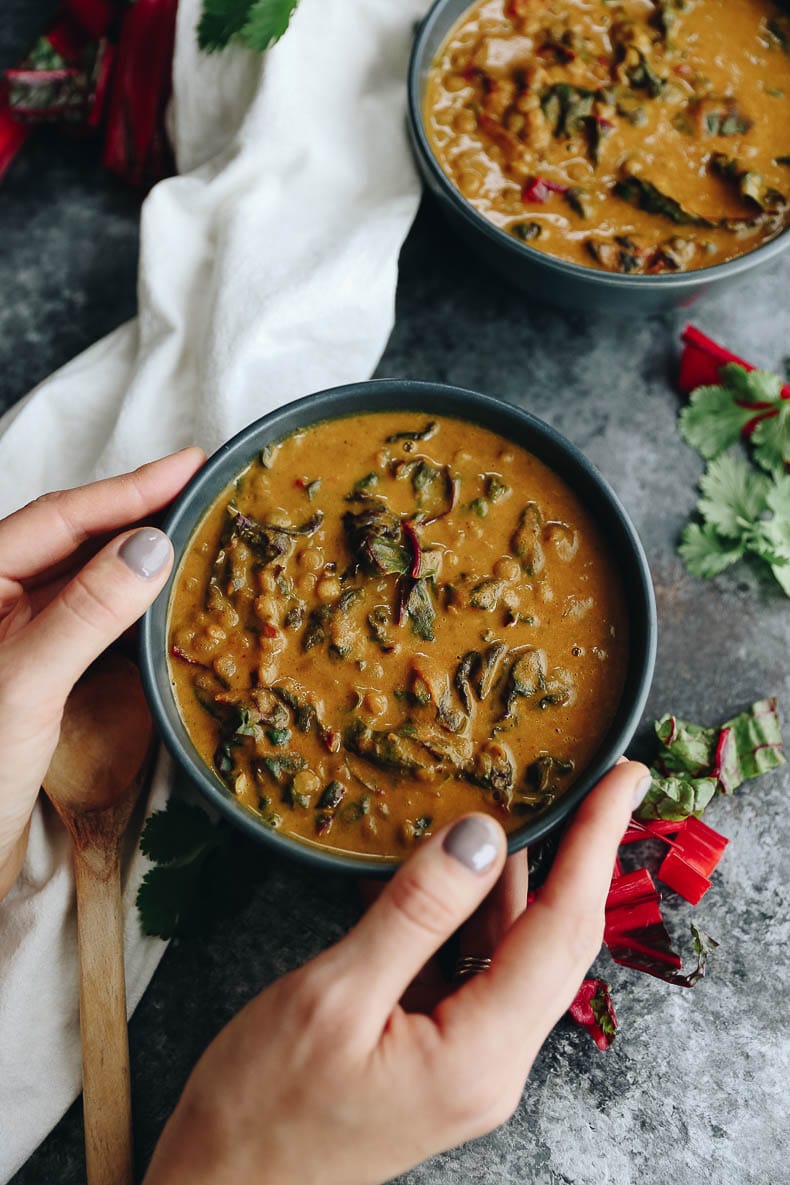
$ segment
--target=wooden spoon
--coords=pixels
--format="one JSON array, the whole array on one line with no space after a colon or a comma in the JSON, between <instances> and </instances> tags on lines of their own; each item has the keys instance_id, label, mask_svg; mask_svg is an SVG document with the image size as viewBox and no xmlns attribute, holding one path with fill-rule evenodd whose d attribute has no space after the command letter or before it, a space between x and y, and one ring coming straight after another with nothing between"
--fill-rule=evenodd
<instances>
[{"instance_id":1,"label":"wooden spoon","mask_svg":"<svg viewBox=\"0 0 790 1185\"><path fill-rule=\"evenodd\" d=\"M72 837L77 898L80 975L80 1022L82 1049L85 1141L88 1185L131 1185L133 1180L131 1110L120 875L120 844L140 789L154 731L136 666L121 655L109 652L95 663L71 693L64 714L60 738L43 786Z\"/></svg>"}]
</instances>

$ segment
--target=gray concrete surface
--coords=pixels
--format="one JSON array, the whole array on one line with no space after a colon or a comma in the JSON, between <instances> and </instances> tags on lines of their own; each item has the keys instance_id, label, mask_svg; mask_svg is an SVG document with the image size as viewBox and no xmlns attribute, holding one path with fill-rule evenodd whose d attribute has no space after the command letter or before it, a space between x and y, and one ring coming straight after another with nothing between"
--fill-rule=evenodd
<instances>
[{"instance_id":1,"label":"gray concrete surface","mask_svg":"<svg viewBox=\"0 0 790 1185\"><path fill-rule=\"evenodd\" d=\"M513 1121L487 1138L436 1158L402 1177L400 1185L776 1185L790 1182L787 1087L790 1076L790 976L787 951L790 926L790 777L785 769L712 806L708 818L732 840L710 892L695 911L669 894L665 910L672 934L685 946L692 917L722 941L706 980L689 992L615 966L602 954L595 969L612 981L622 1030L612 1051L603 1056L581 1032L562 1022L543 1048ZM431 208L422 210L403 252L396 327L377 374L446 380L499 395L544 417L580 445L609 478L629 509L645 542L657 589L661 630L656 681L634 755L645 755L650 720L668 710L713 725L765 693L778 693L787 715L790 698L788 643L790 608L775 586L743 566L706 585L688 577L674 554L677 536L693 507L701 462L679 439L675 425L678 402L672 383L682 316L614 324L594 314L568 316L527 302L471 261ZM136 198L100 172L91 147L45 136L31 147L0 188L0 406L9 406L41 377L135 311ZM191 1067L214 1033L252 994L338 937L357 913L353 886L278 865L244 914L206 943L174 943L130 1024L138 1164L141 1172ZM758 363L777 369L790 350L789 255L769 271L689 314L702 328ZM16 1178L13 1185L75 1185L84 1180L80 1104L76 1104ZM44 14L52 5L13 0L0 46L0 66L14 59L34 8Z\"/></svg>"}]
</instances>

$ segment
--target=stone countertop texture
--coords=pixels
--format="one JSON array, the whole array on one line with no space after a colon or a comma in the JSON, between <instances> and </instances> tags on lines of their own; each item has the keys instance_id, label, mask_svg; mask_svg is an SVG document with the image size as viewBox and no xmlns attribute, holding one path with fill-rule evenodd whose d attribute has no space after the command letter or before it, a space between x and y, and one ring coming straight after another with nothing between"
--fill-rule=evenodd
<instances>
[{"instance_id":1,"label":"stone countertop texture","mask_svg":"<svg viewBox=\"0 0 790 1185\"><path fill-rule=\"evenodd\" d=\"M732 840L710 891L695 911L668 892L664 914L679 946L689 953L688 922L693 919L722 941L705 980L688 992L598 959L594 971L612 981L621 1032L611 1052L601 1055L583 1032L562 1021L539 1054L518 1111L508 1124L483 1139L435 1158L399 1179L400 1185L734 1185L790 1184L790 1132L787 1085L790 1080L790 829L787 810L790 766L711 806L707 819ZM667 711L713 725L765 694L778 694L786 717L790 714L789 607L776 586L742 564L709 584L688 577L674 553L678 535L693 509L702 462L678 437L673 379L683 314L617 323L596 314L568 315L530 302L472 261L432 208L424 206L402 252L396 326L376 374L431 379L480 389L527 408L569 436L605 474L627 506L644 541L656 585L660 623L657 674L634 756L649 755L650 721ZM49 372L134 313L138 198L100 170L92 146L44 134L35 138L0 187L0 291L0 408L10 406ZM340 936L358 912L353 885L279 864L244 913L206 943L173 942L130 1025L137 1154L141 1173L191 1068L210 1039L251 995ZM790 252L771 269L688 313L702 329L758 364L778 370L790 348ZM15 1185L77 1185L84 1180L80 1103L76 1104L13 1181ZM53 5L35 0L8 0L0 41L0 67L16 61Z\"/></svg>"}]
</instances>

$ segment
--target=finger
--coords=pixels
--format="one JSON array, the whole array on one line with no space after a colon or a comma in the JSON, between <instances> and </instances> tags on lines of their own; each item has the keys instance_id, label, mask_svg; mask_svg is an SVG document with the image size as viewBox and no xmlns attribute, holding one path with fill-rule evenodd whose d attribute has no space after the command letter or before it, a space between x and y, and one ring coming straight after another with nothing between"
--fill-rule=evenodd
<instances>
[{"instance_id":1,"label":"finger","mask_svg":"<svg viewBox=\"0 0 790 1185\"><path fill-rule=\"evenodd\" d=\"M74 683L93 661L135 621L142 615L162 588L172 565L173 551L169 538L157 528L142 528L123 534L111 542L67 584L55 598L24 628L10 638L3 649L3 668L14 672L14 684L20 697L35 691L31 701L51 707L62 703Z\"/></svg>"},{"instance_id":2,"label":"finger","mask_svg":"<svg viewBox=\"0 0 790 1185\"><path fill-rule=\"evenodd\" d=\"M501 876L490 893L461 929L459 940L459 952L461 956L492 957L505 935L526 908L528 885L528 854L524 849L507 860Z\"/></svg>"},{"instance_id":3,"label":"finger","mask_svg":"<svg viewBox=\"0 0 790 1185\"><path fill-rule=\"evenodd\" d=\"M377 1038L393 1009L411 981L450 935L465 921L496 882L505 860L505 835L500 825L487 815L473 813L437 833L402 866L358 924L333 951L338 964L364 978L365 1016L368 1037Z\"/></svg>"},{"instance_id":4,"label":"finger","mask_svg":"<svg viewBox=\"0 0 790 1185\"><path fill-rule=\"evenodd\" d=\"M604 911L617 849L636 801L641 801L649 783L649 773L641 763L627 762L612 769L582 804L563 841L549 877L522 919L511 928L496 954L490 972L475 978L442 1005L442 1022L461 1033L473 1025L479 1033L484 1026L496 1034L524 1032L524 1053L529 1060L572 1000L580 982L599 950L603 937Z\"/></svg>"},{"instance_id":5,"label":"finger","mask_svg":"<svg viewBox=\"0 0 790 1185\"><path fill-rule=\"evenodd\" d=\"M192 447L141 467L133 472L73 489L47 494L0 522L0 574L8 579L18 581L26 580L68 557L92 536L122 528L151 516L164 507L176 496L206 459L202 450Z\"/></svg>"}]
</instances>

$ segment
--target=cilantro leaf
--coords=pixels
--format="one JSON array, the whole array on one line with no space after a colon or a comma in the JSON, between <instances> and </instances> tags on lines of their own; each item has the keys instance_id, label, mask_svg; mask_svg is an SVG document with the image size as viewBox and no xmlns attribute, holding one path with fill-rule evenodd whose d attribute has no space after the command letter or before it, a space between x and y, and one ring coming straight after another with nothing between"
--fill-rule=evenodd
<instances>
[{"instance_id":1,"label":"cilantro leaf","mask_svg":"<svg viewBox=\"0 0 790 1185\"><path fill-rule=\"evenodd\" d=\"M727 363L721 367L719 373L725 385L735 398L748 402L772 402L778 400L781 396L782 381L778 376L768 371L756 370L748 370L738 363Z\"/></svg>"},{"instance_id":2,"label":"cilantro leaf","mask_svg":"<svg viewBox=\"0 0 790 1185\"><path fill-rule=\"evenodd\" d=\"M199 47L206 52L213 52L224 48L235 37L239 35L247 20L252 0L203 0L203 11L198 25L197 34Z\"/></svg>"},{"instance_id":3,"label":"cilantro leaf","mask_svg":"<svg viewBox=\"0 0 790 1185\"><path fill-rule=\"evenodd\" d=\"M235 39L256 52L265 52L279 40L287 29L299 0L203 0L203 11L198 27L198 44L205 52L212 52L222 49Z\"/></svg>"},{"instance_id":4,"label":"cilantro leaf","mask_svg":"<svg viewBox=\"0 0 790 1185\"><path fill-rule=\"evenodd\" d=\"M765 470L777 477L783 475L790 464L790 400L781 400L776 415L767 416L756 424L751 435L751 440L754 447L754 459Z\"/></svg>"},{"instance_id":5,"label":"cilantro leaf","mask_svg":"<svg viewBox=\"0 0 790 1185\"><path fill-rule=\"evenodd\" d=\"M766 500L770 487L770 479L764 474L755 472L747 462L729 454L725 454L711 461L700 482L700 488L703 496L699 504L699 510L704 519L718 529L720 533L730 538L739 539L751 525L766 509Z\"/></svg>"},{"instance_id":6,"label":"cilantro leaf","mask_svg":"<svg viewBox=\"0 0 790 1185\"><path fill-rule=\"evenodd\" d=\"M156 864L145 876L138 892L136 903L143 933L164 937L205 935L220 921L239 912L246 904L265 870L259 848L223 821L214 823L204 810L172 796L164 810L155 812L147 821L140 839L141 850Z\"/></svg>"},{"instance_id":7,"label":"cilantro leaf","mask_svg":"<svg viewBox=\"0 0 790 1185\"><path fill-rule=\"evenodd\" d=\"M785 595L790 596L790 496L784 491L790 465L790 400L783 398L782 378L767 371L748 371L740 364L730 363L719 368L722 386L699 386L691 394L688 406L679 414L679 430L684 439L710 462L700 484L702 496L698 508L704 523L690 525L684 530L678 550L689 572L710 580L749 552L768 564ZM727 451L747 431L759 471Z\"/></svg>"},{"instance_id":8,"label":"cilantro leaf","mask_svg":"<svg viewBox=\"0 0 790 1185\"><path fill-rule=\"evenodd\" d=\"M206 812L196 806L172 797L167 803L165 809L152 814L147 821L140 839L140 849L153 863L168 864L188 858L205 845L213 843L214 825Z\"/></svg>"},{"instance_id":9,"label":"cilantro leaf","mask_svg":"<svg viewBox=\"0 0 790 1185\"><path fill-rule=\"evenodd\" d=\"M712 579L744 556L744 549L741 544L726 539L710 524L691 523L684 529L678 551L687 569L692 575L705 579Z\"/></svg>"},{"instance_id":10,"label":"cilantro leaf","mask_svg":"<svg viewBox=\"0 0 790 1185\"><path fill-rule=\"evenodd\" d=\"M168 939L179 932L179 922L188 912L195 893L197 881L200 871L200 862L184 865L156 866L146 874L138 891L136 902L142 930L145 934Z\"/></svg>"},{"instance_id":11,"label":"cilantro leaf","mask_svg":"<svg viewBox=\"0 0 790 1185\"><path fill-rule=\"evenodd\" d=\"M770 564L773 574L787 595L790 595L790 475L783 477L772 484L766 497L766 508L771 517L764 517L755 527L752 549Z\"/></svg>"},{"instance_id":12,"label":"cilantro leaf","mask_svg":"<svg viewBox=\"0 0 790 1185\"><path fill-rule=\"evenodd\" d=\"M739 441L743 427L756 415L753 408L739 406L734 400L730 389L722 386L705 386L696 388L679 417L679 430L684 439L691 447L695 448L709 461Z\"/></svg>"},{"instance_id":13,"label":"cilantro leaf","mask_svg":"<svg viewBox=\"0 0 790 1185\"><path fill-rule=\"evenodd\" d=\"M264 52L273 46L285 33L299 0L252 0L248 17L241 34L241 39L248 48L260 52Z\"/></svg>"}]
</instances>

